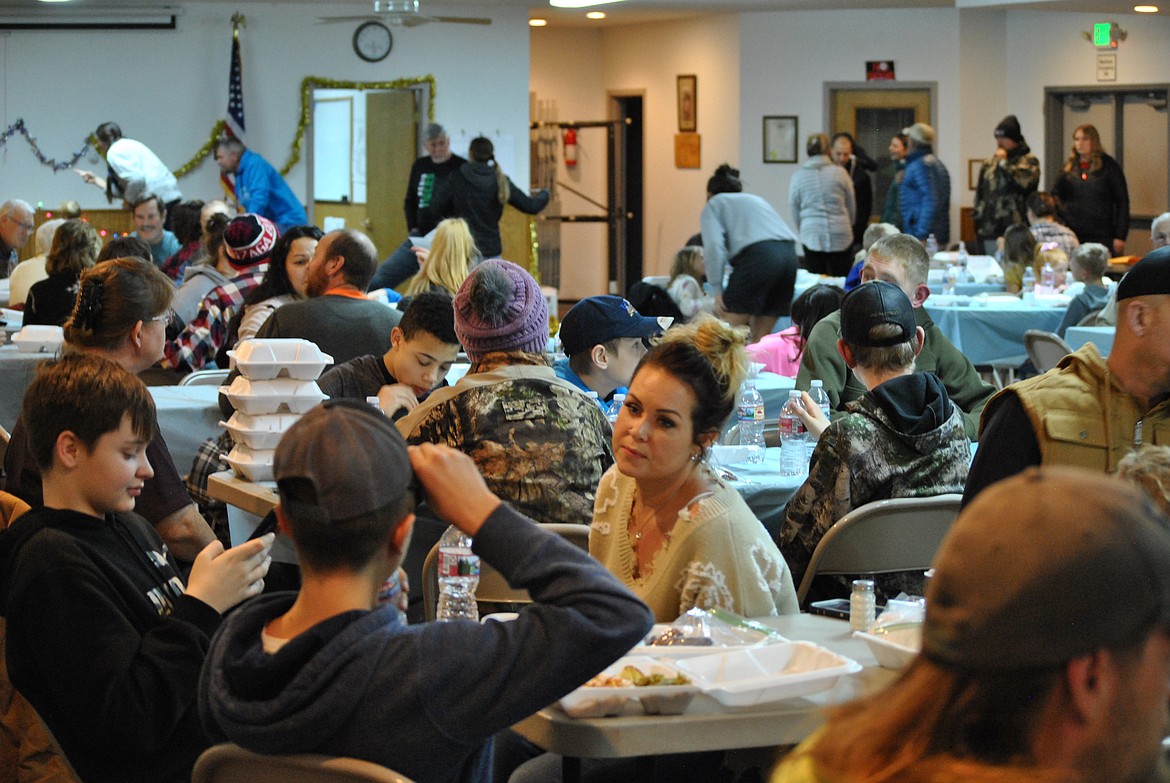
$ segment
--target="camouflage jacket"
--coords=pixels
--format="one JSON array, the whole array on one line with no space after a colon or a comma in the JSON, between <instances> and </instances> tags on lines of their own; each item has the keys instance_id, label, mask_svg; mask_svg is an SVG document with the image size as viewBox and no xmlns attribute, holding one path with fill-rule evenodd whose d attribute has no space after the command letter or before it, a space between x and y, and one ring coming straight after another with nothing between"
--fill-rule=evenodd
<instances>
[{"instance_id":1,"label":"camouflage jacket","mask_svg":"<svg viewBox=\"0 0 1170 783\"><path fill-rule=\"evenodd\" d=\"M778 543L798 585L803 576L814 550L828 529L849 512L872 501L903 497L917 497L962 492L970 462L970 449L960 410L947 398L945 386L932 373L918 373L889 380L846 406L847 415L834 420L822 434L812 456L808 478L788 502ZM877 400L879 394L893 401L898 409L907 412L907 418L897 422ZM912 583L880 579L878 587L888 592L911 587ZM847 582L843 582L842 593L848 596Z\"/></svg>"},{"instance_id":2,"label":"camouflage jacket","mask_svg":"<svg viewBox=\"0 0 1170 783\"><path fill-rule=\"evenodd\" d=\"M1026 223L1026 211L1025 202L1028 196L1037 189L1040 177L1040 164L1027 145L1020 144L1008 154L1006 160L993 157L986 160L981 166L974 202L973 218L977 236L981 238L995 238L1003 235L1007 228L1014 223Z\"/></svg>"},{"instance_id":3,"label":"camouflage jacket","mask_svg":"<svg viewBox=\"0 0 1170 783\"><path fill-rule=\"evenodd\" d=\"M491 353L453 386L434 391L423 403L396 423L408 443L432 442L449 445L471 455L492 491L536 522L589 524L592 518L596 489L604 472L613 464L610 426L594 402L573 385L558 378L541 356L517 353Z\"/></svg>"}]
</instances>

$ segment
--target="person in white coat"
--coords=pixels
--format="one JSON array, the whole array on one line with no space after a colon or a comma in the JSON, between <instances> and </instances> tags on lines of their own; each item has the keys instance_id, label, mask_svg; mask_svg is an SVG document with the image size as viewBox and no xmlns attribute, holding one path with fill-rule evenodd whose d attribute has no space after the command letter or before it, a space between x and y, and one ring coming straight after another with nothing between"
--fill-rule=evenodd
<instances>
[{"instance_id":1,"label":"person in white coat","mask_svg":"<svg viewBox=\"0 0 1170 783\"><path fill-rule=\"evenodd\" d=\"M856 210L855 194L853 184L844 168L836 165L829 156L830 146L828 137L822 133L809 135L806 145L808 159L794 175L790 184L789 205L804 250L805 266L811 272L838 277L847 275L853 260L850 250L853 239L852 227Z\"/></svg>"}]
</instances>

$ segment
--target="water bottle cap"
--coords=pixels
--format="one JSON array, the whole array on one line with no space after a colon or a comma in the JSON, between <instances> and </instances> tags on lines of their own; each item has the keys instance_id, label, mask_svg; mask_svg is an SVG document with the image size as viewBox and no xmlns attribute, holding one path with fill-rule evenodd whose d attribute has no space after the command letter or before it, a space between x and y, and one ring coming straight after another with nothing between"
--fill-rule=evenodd
<instances>
[{"instance_id":1,"label":"water bottle cap","mask_svg":"<svg viewBox=\"0 0 1170 783\"><path fill-rule=\"evenodd\" d=\"M613 395L613 400L616 402L623 401L627 398L625 393L617 393Z\"/></svg>"},{"instance_id":2,"label":"water bottle cap","mask_svg":"<svg viewBox=\"0 0 1170 783\"><path fill-rule=\"evenodd\" d=\"M599 398L598 392L591 390L586 392L588 398L595 399Z\"/></svg>"},{"instance_id":3,"label":"water bottle cap","mask_svg":"<svg viewBox=\"0 0 1170 783\"><path fill-rule=\"evenodd\" d=\"M810 382L810 388L823 387L823 381L819 379L815 379Z\"/></svg>"},{"instance_id":4,"label":"water bottle cap","mask_svg":"<svg viewBox=\"0 0 1170 783\"><path fill-rule=\"evenodd\" d=\"M756 388L756 383L757 383L755 379L748 379L744 381L744 386L749 389L753 389Z\"/></svg>"},{"instance_id":5,"label":"water bottle cap","mask_svg":"<svg viewBox=\"0 0 1170 783\"><path fill-rule=\"evenodd\" d=\"M799 400L801 397L801 392L795 389L789 391L789 399L795 399Z\"/></svg>"}]
</instances>

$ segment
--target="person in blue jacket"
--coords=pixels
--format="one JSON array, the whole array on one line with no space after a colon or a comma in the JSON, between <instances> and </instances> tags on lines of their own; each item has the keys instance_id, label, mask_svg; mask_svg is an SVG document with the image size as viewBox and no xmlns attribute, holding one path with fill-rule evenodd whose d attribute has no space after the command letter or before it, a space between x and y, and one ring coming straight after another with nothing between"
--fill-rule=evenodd
<instances>
[{"instance_id":1,"label":"person in blue jacket","mask_svg":"<svg viewBox=\"0 0 1170 783\"><path fill-rule=\"evenodd\" d=\"M925 123L916 123L902 132L908 137L909 149L905 174L899 190L903 220L903 231L925 241L932 233L942 249L949 241L949 215L950 181L946 168L933 152L935 130Z\"/></svg>"},{"instance_id":2,"label":"person in blue jacket","mask_svg":"<svg viewBox=\"0 0 1170 783\"><path fill-rule=\"evenodd\" d=\"M308 224L308 219L303 206L276 169L260 155L249 150L237 138L225 138L217 141L214 150L215 160L224 174L235 174L235 190L240 212L258 214L274 222L281 233L294 226Z\"/></svg>"}]
</instances>

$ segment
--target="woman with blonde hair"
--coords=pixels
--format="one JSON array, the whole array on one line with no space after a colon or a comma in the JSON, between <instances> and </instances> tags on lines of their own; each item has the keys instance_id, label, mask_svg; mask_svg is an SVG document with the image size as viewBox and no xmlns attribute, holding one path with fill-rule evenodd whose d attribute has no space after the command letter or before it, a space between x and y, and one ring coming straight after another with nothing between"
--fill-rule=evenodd
<instances>
[{"instance_id":1,"label":"woman with blonde hair","mask_svg":"<svg viewBox=\"0 0 1170 783\"><path fill-rule=\"evenodd\" d=\"M744 334L708 315L700 315L695 322L668 330L640 361L612 434L615 465L606 472L598 487L590 536L590 552L646 602L660 622L670 622L691 608L722 608L748 617L799 612L791 574L775 543L736 490L715 474L706 463L709 451L733 409L740 385L747 376L748 359L744 349Z\"/></svg>"},{"instance_id":2,"label":"woman with blonde hair","mask_svg":"<svg viewBox=\"0 0 1170 783\"><path fill-rule=\"evenodd\" d=\"M713 313L714 307L714 299L704 293L701 283L705 276L703 247L695 245L689 245L678 251L673 262L667 289L668 294L678 307L684 318L690 320L701 312Z\"/></svg>"},{"instance_id":3,"label":"woman with blonde hair","mask_svg":"<svg viewBox=\"0 0 1170 783\"><path fill-rule=\"evenodd\" d=\"M454 297L468 275L471 261L479 255L467 221L461 218L449 218L441 222L436 229L430 248L416 248L415 253L419 256L420 270L405 283L404 296L413 297L426 291L444 290Z\"/></svg>"},{"instance_id":4,"label":"woman with blonde hair","mask_svg":"<svg viewBox=\"0 0 1170 783\"><path fill-rule=\"evenodd\" d=\"M1095 242L1105 245L1115 256L1123 253L1129 226L1129 197L1125 176L1117 161L1103 151L1098 130L1090 123L1075 128L1071 153L1050 192L1058 199L1064 224L1074 231L1080 243Z\"/></svg>"},{"instance_id":5,"label":"woman with blonde hair","mask_svg":"<svg viewBox=\"0 0 1170 783\"><path fill-rule=\"evenodd\" d=\"M24 324L33 325L63 325L73 310L81 272L93 266L102 246L102 241L96 230L88 223L79 219L71 219L64 222L56 231L46 262L47 278L32 285L29 290L25 302Z\"/></svg>"},{"instance_id":6,"label":"woman with blonde hair","mask_svg":"<svg viewBox=\"0 0 1170 783\"><path fill-rule=\"evenodd\" d=\"M537 214L549 203L550 193L542 189L532 196L526 194L512 182L500 168L494 157L494 145L486 137L477 137L469 144L469 160L441 182L430 206L431 213L439 215L455 215L466 220L476 244L485 259L499 257L502 251L499 223L505 205L509 204L527 214Z\"/></svg>"}]
</instances>

